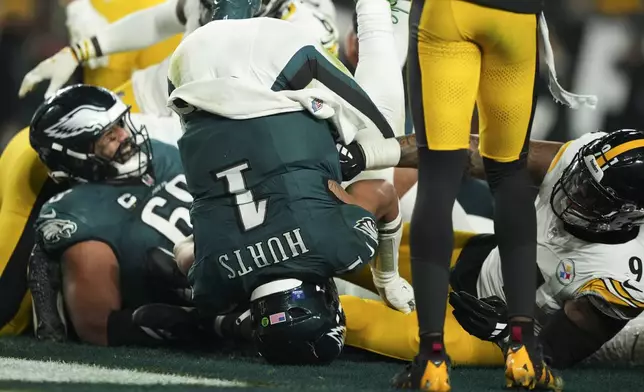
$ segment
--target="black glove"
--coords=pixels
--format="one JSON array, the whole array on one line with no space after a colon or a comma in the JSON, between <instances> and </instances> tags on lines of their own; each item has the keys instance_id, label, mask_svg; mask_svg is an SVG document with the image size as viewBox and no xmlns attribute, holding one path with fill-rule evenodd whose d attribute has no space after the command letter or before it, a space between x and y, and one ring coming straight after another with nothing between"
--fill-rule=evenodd
<instances>
[{"instance_id":1,"label":"black glove","mask_svg":"<svg viewBox=\"0 0 644 392\"><path fill-rule=\"evenodd\" d=\"M199 344L214 339L213 320L202 317L195 308L175 306L166 304L156 303L154 304L146 304L136 309L132 314L132 323L137 326L142 328L150 335L159 340L165 341L169 343L178 343L182 345Z\"/></svg>"},{"instance_id":2,"label":"black glove","mask_svg":"<svg viewBox=\"0 0 644 392\"><path fill-rule=\"evenodd\" d=\"M191 296L192 292L186 276L180 271L172 253L164 249L158 247L154 247L147 250L147 258L145 267L146 271L146 290L151 296L153 301L163 303L180 306L191 306Z\"/></svg>"},{"instance_id":3,"label":"black glove","mask_svg":"<svg viewBox=\"0 0 644 392\"><path fill-rule=\"evenodd\" d=\"M59 262L54 260L43 251L37 243L33 249L28 262L28 273L27 282L31 293L34 319L33 321L35 337L39 340L62 342L67 341L67 327L63 303L63 301L58 299L62 297L62 276Z\"/></svg>"},{"instance_id":4,"label":"black glove","mask_svg":"<svg viewBox=\"0 0 644 392\"><path fill-rule=\"evenodd\" d=\"M501 346L509 335L507 308L506 303L497 296L493 296L480 299L473 296L464 291L452 292L449 295L449 302L454 307L453 314L461 326L470 334L480 339L497 343Z\"/></svg>"},{"instance_id":5,"label":"black glove","mask_svg":"<svg viewBox=\"0 0 644 392\"><path fill-rule=\"evenodd\" d=\"M348 145L345 145L341 143L336 143L336 147L338 151L343 181L348 181L352 179L364 170L365 170L366 165L364 153L358 143L354 142Z\"/></svg>"}]
</instances>

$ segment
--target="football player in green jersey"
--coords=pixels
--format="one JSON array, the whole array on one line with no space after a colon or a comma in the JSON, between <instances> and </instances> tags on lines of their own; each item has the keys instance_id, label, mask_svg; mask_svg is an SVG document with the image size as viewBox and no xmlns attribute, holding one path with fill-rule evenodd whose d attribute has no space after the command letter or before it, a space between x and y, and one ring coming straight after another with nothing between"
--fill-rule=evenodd
<instances>
[{"instance_id":1,"label":"football player in green jersey","mask_svg":"<svg viewBox=\"0 0 644 392\"><path fill-rule=\"evenodd\" d=\"M75 332L82 341L100 345L117 345L134 344L154 346L165 342L197 337L196 313L176 305L186 305L186 299L178 294L188 287L184 278L179 274L171 254L173 246L191 232L189 209L193 197L187 192L178 150L173 146L149 139L145 125L133 123L128 107L113 93L99 87L76 85L61 90L41 105L33 117L30 129L30 142L54 180L70 182L71 188L50 199L42 208L35 224L37 241L30 262L30 286L34 299L36 337L58 340L65 339L67 327L56 297L52 292L62 291L66 311ZM171 321L162 327L154 328L160 320ZM57 271L62 271L61 279L56 279Z\"/></svg>"}]
</instances>

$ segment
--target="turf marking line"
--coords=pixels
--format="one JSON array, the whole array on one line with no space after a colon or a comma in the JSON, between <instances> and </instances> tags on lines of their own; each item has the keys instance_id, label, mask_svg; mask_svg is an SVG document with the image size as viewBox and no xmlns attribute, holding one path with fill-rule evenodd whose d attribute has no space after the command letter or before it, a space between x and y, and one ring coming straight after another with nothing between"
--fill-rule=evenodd
<instances>
[{"instance_id":1,"label":"turf marking line","mask_svg":"<svg viewBox=\"0 0 644 392\"><path fill-rule=\"evenodd\" d=\"M246 387L247 383L236 381L213 378L177 375L165 373L156 373L131 369L116 369L93 365L81 364L57 361L45 361L31 360L7 357L0 357L0 380L32 382L67 383L101 383L127 385L185 385L223 387Z\"/></svg>"}]
</instances>

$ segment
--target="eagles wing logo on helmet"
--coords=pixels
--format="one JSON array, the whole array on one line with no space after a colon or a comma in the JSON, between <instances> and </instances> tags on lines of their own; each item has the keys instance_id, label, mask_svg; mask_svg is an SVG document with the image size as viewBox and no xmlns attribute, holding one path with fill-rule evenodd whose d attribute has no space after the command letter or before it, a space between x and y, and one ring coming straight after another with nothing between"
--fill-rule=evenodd
<instances>
[{"instance_id":1,"label":"eagles wing logo on helmet","mask_svg":"<svg viewBox=\"0 0 644 392\"><path fill-rule=\"evenodd\" d=\"M77 224L69 220L59 219L49 219L45 221L45 222L38 226L37 230L41 232L44 241L51 244L56 243L62 238L71 238L71 235L77 231Z\"/></svg>"},{"instance_id":2,"label":"eagles wing logo on helmet","mask_svg":"<svg viewBox=\"0 0 644 392\"><path fill-rule=\"evenodd\" d=\"M339 350L342 350L345 340L346 327L344 326L338 326L333 328L328 332L325 334L329 337L338 345Z\"/></svg>"},{"instance_id":3,"label":"eagles wing logo on helmet","mask_svg":"<svg viewBox=\"0 0 644 392\"><path fill-rule=\"evenodd\" d=\"M105 128L109 123L109 116L104 116L108 110L103 108L91 105L82 105L61 118L58 122L44 130L44 133L55 139L64 139L73 137L85 133L92 133Z\"/></svg>"}]
</instances>

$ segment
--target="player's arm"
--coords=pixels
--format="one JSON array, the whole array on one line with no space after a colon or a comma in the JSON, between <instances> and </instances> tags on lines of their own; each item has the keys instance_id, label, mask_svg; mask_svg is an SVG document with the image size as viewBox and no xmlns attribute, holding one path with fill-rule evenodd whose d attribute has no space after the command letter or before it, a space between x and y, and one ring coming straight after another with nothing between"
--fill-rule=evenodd
<instances>
[{"instance_id":1,"label":"player's arm","mask_svg":"<svg viewBox=\"0 0 644 392\"><path fill-rule=\"evenodd\" d=\"M67 249L62 255L63 296L71 320L76 332L81 340L98 345L106 346L110 340L115 340L109 338L110 320L112 313L117 314L121 306L121 299L119 287L119 268L117 259L109 245L98 241L84 241L76 244ZM116 318L112 318L113 330ZM112 335L119 332L112 331Z\"/></svg>"},{"instance_id":2,"label":"player's arm","mask_svg":"<svg viewBox=\"0 0 644 392\"><path fill-rule=\"evenodd\" d=\"M559 368L565 368L570 367L582 361L597 351L603 345L615 336L627 323L629 318L636 317L642 309L633 309L610 304L600 297L594 296L585 296L565 303L563 308L553 315L541 331L539 340L543 347L544 355L550 358L554 367ZM628 318L617 315L619 314L627 314Z\"/></svg>"},{"instance_id":3,"label":"player's arm","mask_svg":"<svg viewBox=\"0 0 644 392\"><path fill-rule=\"evenodd\" d=\"M547 173L551 163L563 145L562 143L556 142L536 140L531 140L530 145L528 158L528 169L532 176L535 184L540 184ZM396 166L406 168L417 168L418 162L416 139L415 134L398 137L397 140L400 150L400 160ZM485 179L485 172L482 158L479 152L479 135L471 135L470 140L468 173L475 178Z\"/></svg>"},{"instance_id":4,"label":"player's arm","mask_svg":"<svg viewBox=\"0 0 644 392\"><path fill-rule=\"evenodd\" d=\"M106 55L140 49L153 45L181 32L186 21L186 17L184 13L184 0L168 0L163 3L131 14L111 24L92 37L85 38L66 47L50 58L42 62L24 77L18 96L24 96L43 80L52 80L45 95L47 98L66 83L78 65L93 59Z\"/></svg>"},{"instance_id":5,"label":"player's arm","mask_svg":"<svg viewBox=\"0 0 644 392\"><path fill-rule=\"evenodd\" d=\"M183 31L186 20L184 12L184 0L168 0L158 5L135 12L113 23L87 40L82 40L74 45L80 61L84 61L95 56L107 55L146 48L164 40Z\"/></svg>"},{"instance_id":6,"label":"player's arm","mask_svg":"<svg viewBox=\"0 0 644 392\"><path fill-rule=\"evenodd\" d=\"M135 309L122 309L119 282L119 269L117 259L110 246L100 241L87 241L74 245L65 251L62 257L63 289L65 303L78 336L85 342L105 346L119 346L128 345L152 347L189 344L208 338L208 331L202 331L201 321L195 309L167 304L147 304Z\"/></svg>"}]
</instances>

